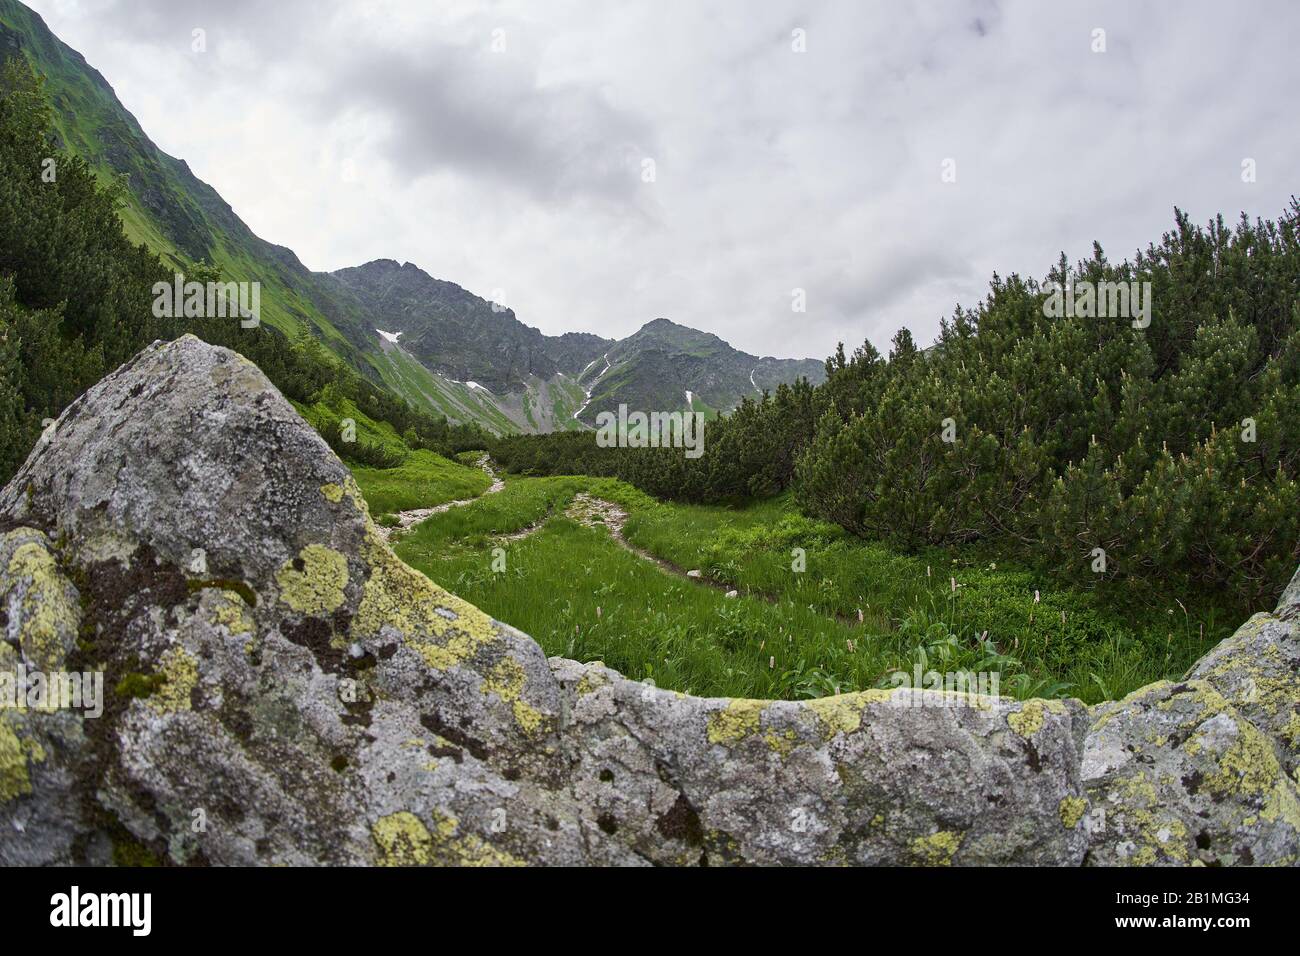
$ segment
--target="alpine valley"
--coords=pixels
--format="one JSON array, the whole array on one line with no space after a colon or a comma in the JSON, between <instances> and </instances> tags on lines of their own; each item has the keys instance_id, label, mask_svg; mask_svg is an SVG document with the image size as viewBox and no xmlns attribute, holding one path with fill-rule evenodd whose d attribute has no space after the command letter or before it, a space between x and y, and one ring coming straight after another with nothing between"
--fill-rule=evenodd
<instances>
[{"instance_id":1,"label":"alpine valley","mask_svg":"<svg viewBox=\"0 0 1300 956\"><path fill-rule=\"evenodd\" d=\"M331 273L312 272L293 251L257 237L216 190L196 177L185 162L158 149L103 76L49 30L39 16L15 0L0 0L0 58L22 55L44 80L60 145L86 161L103 180L120 178L124 184L120 214L128 238L147 246L178 272L191 274L197 265L218 269L222 280L261 283L262 320L291 338L305 333L361 376L420 410L459 423L475 423L499 435L590 428L598 412L626 403L647 410L696 410L710 416L733 409L741 399L806 376L815 385L825 379L824 362L756 357L735 349L717 337L658 318L621 341L586 332L549 336L521 322L512 310L485 300L450 281L434 278L413 264L382 259Z\"/></svg>"}]
</instances>

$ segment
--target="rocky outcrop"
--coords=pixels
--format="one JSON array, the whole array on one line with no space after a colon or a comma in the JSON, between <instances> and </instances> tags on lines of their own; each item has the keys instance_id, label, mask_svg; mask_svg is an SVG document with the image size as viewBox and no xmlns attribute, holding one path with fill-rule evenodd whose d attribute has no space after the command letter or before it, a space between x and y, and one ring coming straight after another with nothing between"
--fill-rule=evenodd
<instances>
[{"instance_id":1,"label":"rocky outcrop","mask_svg":"<svg viewBox=\"0 0 1300 956\"><path fill-rule=\"evenodd\" d=\"M98 718L70 708L0 710L0 864L136 862L150 858L185 864L876 864L1295 862L1300 839L1296 792L1300 584L1289 589L1275 615L1258 615L1199 663L1182 684L1159 684L1090 711L1077 701L940 700L933 693L872 691L804 703L691 698L630 681L600 665L546 658L534 641L448 593L397 560L378 535L345 468L250 362L189 337L149 348L73 403L0 497L0 670L103 672L106 707Z\"/></svg>"}]
</instances>

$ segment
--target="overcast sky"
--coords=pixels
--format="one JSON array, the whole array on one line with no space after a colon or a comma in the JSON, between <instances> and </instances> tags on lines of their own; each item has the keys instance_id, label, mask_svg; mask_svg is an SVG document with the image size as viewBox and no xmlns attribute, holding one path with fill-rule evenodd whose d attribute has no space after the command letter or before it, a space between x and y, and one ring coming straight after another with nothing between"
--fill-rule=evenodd
<instances>
[{"instance_id":1,"label":"overcast sky","mask_svg":"<svg viewBox=\"0 0 1300 956\"><path fill-rule=\"evenodd\" d=\"M520 319L551 334L574 330L622 337L657 315L718 334L745 351L782 357L825 357L841 339L851 347L868 337L883 349L900 325L928 343L956 303L975 304L994 271L1043 277L1061 250L1077 261L1099 240L1112 260L1126 258L1170 227L1175 204L1202 222L1218 212L1275 218L1299 189L1300 2L992 2L900 3L667 0L468 2L274 0L28 0L58 35L103 73L155 142L216 188L258 235L293 249L309 268L327 271L383 257L406 261L512 307ZM806 289L807 312L791 311L795 288ZM1243 183L1242 162L1255 160L1256 182ZM205 30L206 51L194 52L195 29Z\"/></svg>"}]
</instances>

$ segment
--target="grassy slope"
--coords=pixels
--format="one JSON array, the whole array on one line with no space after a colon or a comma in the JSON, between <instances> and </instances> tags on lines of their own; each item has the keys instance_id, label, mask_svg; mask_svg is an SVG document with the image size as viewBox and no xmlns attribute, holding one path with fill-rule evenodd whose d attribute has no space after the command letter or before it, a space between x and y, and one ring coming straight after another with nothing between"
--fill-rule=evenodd
<instances>
[{"instance_id":1,"label":"grassy slope","mask_svg":"<svg viewBox=\"0 0 1300 956\"><path fill-rule=\"evenodd\" d=\"M831 527L801 518L781 498L738 509L662 504L616 481L581 478L512 479L503 493L427 521L398 543L398 554L442 584L534 637L551 654L602 660L630 676L696 694L773 698L807 697L886 684L894 669L999 671L1002 693L1021 697L1070 695L1092 702L1118 696L1161 677L1176 677L1237 621L1234 614L1144 606L1128 595L1046 591L1029 571L997 562L936 552L913 558L843 536ZM742 597L727 600L720 589L674 577L623 550L602 531L584 528L558 515L581 489L621 503L631 515L625 531L630 541L683 568L701 568L713 579L739 588ZM493 537L529 526L555 515L537 534L505 543ZM791 548L806 549L807 571L792 572ZM507 548L507 572L492 571L494 547Z\"/></svg>"},{"instance_id":2,"label":"grassy slope","mask_svg":"<svg viewBox=\"0 0 1300 956\"><path fill-rule=\"evenodd\" d=\"M387 387L417 408L423 408L458 422L474 421L498 434L511 434L519 432L520 428L505 415L491 402L463 384L449 381L433 375L413 357L402 349L384 349L366 358Z\"/></svg>"},{"instance_id":3,"label":"grassy slope","mask_svg":"<svg viewBox=\"0 0 1300 956\"><path fill-rule=\"evenodd\" d=\"M477 497L487 490L492 481L482 469L451 461L427 450L419 450L412 453L400 467L391 469L377 469L354 466L352 472L372 513L377 516L400 511L431 507L450 501Z\"/></svg>"},{"instance_id":4,"label":"grassy slope","mask_svg":"<svg viewBox=\"0 0 1300 956\"><path fill-rule=\"evenodd\" d=\"M575 380L565 376L556 379L551 385L552 415L556 430L581 430L585 427L572 416L582 406L585 400L585 391Z\"/></svg>"}]
</instances>

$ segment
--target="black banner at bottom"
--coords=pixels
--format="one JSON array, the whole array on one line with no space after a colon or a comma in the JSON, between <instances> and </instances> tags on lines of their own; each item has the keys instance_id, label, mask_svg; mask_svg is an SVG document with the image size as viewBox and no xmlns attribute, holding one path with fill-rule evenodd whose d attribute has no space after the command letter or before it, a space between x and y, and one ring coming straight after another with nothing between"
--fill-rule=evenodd
<instances>
[{"instance_id":1,"label":"black banner at bottom","mask_svg":"<svg viewBox=\"0 0 1300 956\"><path fill-rule=\"evenodd\" d=\"M33 936L79 934L81 940L221 942L280 937L336 944L374 942L376 933L415 932L432 921L475 925L498 942L536 938L545 926L563 937L580 925L583 938L627 939L627 931L736 942L751 936L763 942L776 926L860 933L874 929L927 937L947 923L964 937L972 931L1068 933L1070 939L1170 933L1173 940L1194 932L1230 943L1234 935L1262 928L1277 933L1290 925L1282 909L1296 896L1294 872L1261 869L1105 870L1027 869L772 869L723 872L718 870L544 870L86 869L0 870L8 945Z\"/></svg>"}]
</instances>

